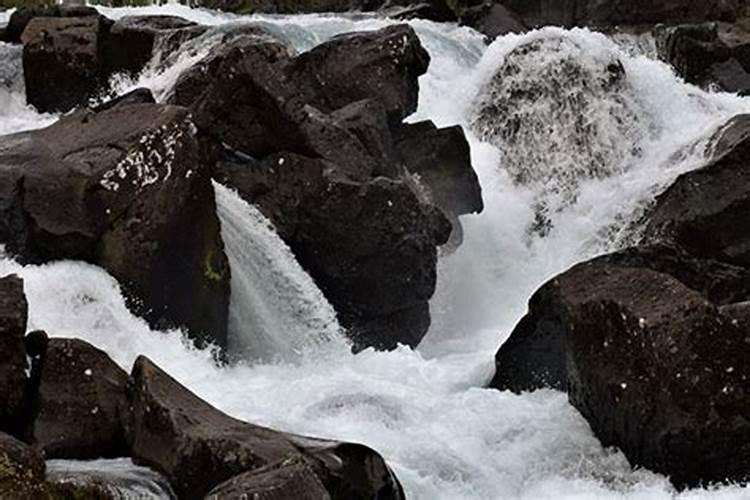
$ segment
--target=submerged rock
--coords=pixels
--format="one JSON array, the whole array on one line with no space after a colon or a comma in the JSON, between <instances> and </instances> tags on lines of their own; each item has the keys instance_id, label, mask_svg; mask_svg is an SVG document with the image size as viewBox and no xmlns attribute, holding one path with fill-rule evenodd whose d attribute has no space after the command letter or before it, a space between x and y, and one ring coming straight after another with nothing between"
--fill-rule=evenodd
<instances>
[{"instance_id":1,"label":"submerged rock","mask_svg":"<svg viewBox=\"0 0 750 500\"><path fill-rule=\"evenodd\" d=\"M193 339L225 345L229 296L229 269L223 250L210 176L211 165L202 155L200 140L185 108L154 104L128 104L124 102L102 112L84 111L67 116L48 128L0 138L0 238L10 252L26 262L44 262L60 259L80 259L99 265L119 280L130 300L129 307L159 327L185 325Z\"/></svg>"},{"instance_id":2,"label":"submerged rock","mask_svg":"<svg viewBox=\"0 0 750 500\"><path fill-rule=\"evenodd\" d=\"M129 376L102 351L81 340L71 339L51 339L43 356L40 376L29 435L31 442L45 453L46 458L86 459L127 456L127 449L124 433L124 422L127 418L128 408L125 391Z\"/></svg>"},{"instance_id":3,"label":"submerged rock","mask_svg":"<svg viewBox=\"0 0 750 500\"><path fill-rule=\"evenodd\" d=\"M0 430L18 432L17 414L22 407L26 378L26 351L24 341L26 330L28 306L25 297L23 287L23 282L16 274L0 278Z\"/></svg>"},{"instance_id":4,"label":"submerged rock","mask_svg":"<svg viewBox=\"0 0 750 500\"><path fill-rule=\"evenodd\" d=\"M332 499L369 499L400 500L404 498L400 486L381 457L365 446L298 437L239 421L220 412L191 393L146 358L140 357L134 366L131 399L133 418L128 432L133 458L164 473L181 499L201 498L211 490L248 492L262 484L287 484L282 477L289 470L273 472L276 468L298 464L305 468L304 477L310 488L324 487ZM241 477L226 484L221 484L240 474L256 475L254 484L249 483L247 477Z\"/></svg>"},{"instance_id":5,"label":"submerged rock","mask_svg":"<svg viewBox=\"0 0 750 500\"><path fill-rule=\"evenodd\" d=\"M649 216L645 237L647 241L668 241L681 246L694 255L718 260L750 268L750 227L747 222L750 214L750 115L742 115L732 119L713 139L714 159L709 165L682 175L657 200L656 205Z\"/></svg>"}]
</instances>

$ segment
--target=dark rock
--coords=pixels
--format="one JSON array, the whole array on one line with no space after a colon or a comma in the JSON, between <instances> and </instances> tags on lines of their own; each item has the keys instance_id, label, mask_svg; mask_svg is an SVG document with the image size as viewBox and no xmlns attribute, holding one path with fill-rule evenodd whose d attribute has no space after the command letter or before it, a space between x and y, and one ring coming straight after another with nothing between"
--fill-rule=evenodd
<instances>
[{"instance_id":1,"label":"dark rock","mask_svg":"<svg viewBox=\"0 0 750 500\"><path fill-rule=\"evenodd\" d=\"M292 459L269 465L260 469L239 475L219 485L206 495L206 499L241 498L252 498L258 500L330 500L331 497L312 466L304 460L296 461Z\"/></svg>"},{"instance_id":2,"label":"dark rock","mask_svg":"<svg viewBox=\"0 0 750 500\"><path fill-rule=\"evenodd\" d=\"M747 481L750 477L750 410L747 405L750 370L745 362L750 353L748 334L703 297L670 276L645 269L627 268L604 268L586 264L575 268L565 289L564 317L565 321L569 400L587 420L604 446L619 446L632 464L666 474L676 486L681 487L728 481Z\"/></svg>"},{"instance_id":3,"label":"dark rock","mask_svg":"<svg viewBox=\"0 0 750 500\"><path fill-rule=\"evenodd\" d=\"M461 18L461 24L471 27L485 35L488 41L492 41L498 37L511 33L525 33L528 29L520 18L513 12L504 6L498 3L489 2L468 9L464 12Z\"/></svg>"},{"instance_id":4,"label":"dark rock","mask_svg":"<svg viewBox=\"0 0 750 500\"><path fill-rule=\"evenodd\" d=\"M41 112L66 111L86 102L96 94L102 83L100 68L100 58L101 42L107 27L99 16L61 18L38 17L31 20L25 30L22 37L24 45L23 62L27 101Z\"/></svg>"},{"instance_id":5,"label":"dark rock","mask_svg":"<svg viewBox=\"0 0 750 500\"><path fill-rule=\"evenodd\" d=\"M66 18L71 17L75 18L92 16L95 17L100 16L94 7L53 5L55 6L37 7L22 7L13 12L9 20L6 30L4 41L11 43L20 43L22 34L31 20L37 17L49 17Z\"/></svg>"},{"instance_id":6,"label":"dark rock","mask_svg":"<svg viewBox=\"0 0 750 500\"><path fill-rule=\"evenodd\" d=\"M21 500L31 498L39 498L39 494L43 491L41 485L44 481L45 467L44 459L40 453L24 443L0 431L0 498L11 500Z\"/></svg>"},{"instance_id":7,"label":"dark rock","mask_svg":"<svg viewBox=\"0 0 750 500\"><path fill-rule=\"evenodd\" d=\"M175 16L159 15L148 15L146 16L126 16L117 20L112 26L103 48L104 57L103 58L107 73L125 72L132 74L137 74L148 64L161 37L170 35L187 28L197 27L196 23ZM172 43L177 39L173 38Z\"/></svg>"},{"instance_id":8,"label":"dark rock","mask_svg":"<svg viewBox=\"0 0 750 500\"><path fill-rule=\"evenodd\" d=\"M226 481L243 473L265 474L283 464L298 464L308 467L315 475L328 492L331 499L362 498L403 499L403 493L397 481L383 461L376 453L364 446L305 438L281 433L234 419L220 412L191 393L144 357L139 357L134 367L131 399L133 418L129 431L132 453L134 458L166 475L179 497L188 499L199 498ZM231 483L218 488L232 488ZM273 478L265 476L265 480L272 482Z\"/></svg>"},{"instance_id":9,"label":"dark rock","mask_svg":"<svg viewBox=\"0 0 750 500\"><path fill-rule=\"evenodd\" d=\"M291 71L291 79L305 79L311 87L308 91L309 102L323 111L332 111L357 101L373 98L383 105L392 123L399 123L402 119L416 111L418 99L418 77L426 72L430 59L412 28L407 25L395 25L376 31L353 33L338 36L299 56L294 62Z\"/></svg>"},{"instance_id":10,"label":"dark rock","mask_svg":"<svg viewBox=\"0 0 750 500\"><path fill-rule=\"evenodd\" d=\"M678 244L694 255L726 262L750 268L750 227L747 222L750 211L750 115L742 115L732 119L714 138L715 158L708 166L684 174L657 199L656 205L650 215L645 235L646 241L667 241Z\"/></svg>"},{"instance_id":11,"label":"dark rock","mask_svg":"<svg viewBox=\"0 0 750 500\"><path fill-rule=\"evenodd\" d=\"M709 21L713 20L732 21L743 14L744 0L705 0L698 2L691 0L612 0L605 1L597 0L501 0L500 3L517 13L529 27L536 27L546 25L611 27L623 24L627 25L668 23L672 24Z\"/></svg>"},{"instance_id":12,"label":"dark rock","mask_svg":"<svg viewBox=\"0 0 750 500\"><path fill-rule=\"evenodd\" d=\"M84 111L65 117L46 129L2 137L0 141L0 237L11 253L28 262L43 262L59 259L80 259L99 265L119 280L130 299L130 306L156 326L186 325L193 339L225 345L229 291L229 270L222 244L210 176L211 165L202 158L200 140L185 108L153 104L122 105L100 112Z\"/></svg>"},{"instance_id":13,"label":"dark rock","mask_svg":"<svg viewBox=\"0 0 750 500\"><path fill-rule=\"evenodd\" d=\"M27 315L28 308L23 289L23 282L17 275L11 275L0 279L0 429L5 430L17 431L18 424L15 420L17 413L21 408L26 378L26 352L24 344L24 336L26 331Z\"/></svg>"},{"instance_id":14,"label":"dark rock","mask_svg":"<svg viewBox=\"0 0 750 500\"><path fill-rule=\"evenodd\" d=\"M666 246L652 246L632 248L600 257L559 275L536 291L529 302L529 311L520 321L507 341L500 348L496 357L496 374L490 386L500 389L518 392L548 387L563 390L567 389L567 370L565 357L566 321L563 315L570 291L580 280L577 269L588 266L601 270L605 274L611 270L626 269L642 269L670 275L714 303L723 305L750 299L750 270L710 260L693 257L681 250Z\"/></svg>"},{"instance_id":15,"label":"dark rock","mask_svg":"<svg viewBox=\"0 0 750 500\"><path fill-rule=\"evenodd\" d=\"M476 174L471 165L470 149L462 128L458 126L439 129L430 121L411 124L405 124L397 131L395 139L397 150L404 161L409 172L417 175L421 183L425 185L430 193L432 201L446 213L454 216L481 212L483 208L481 188Z\"/></svg>"},{"instance_id":16,"label":"dark rock","mask_svg":"<svg viewBox=\"0 0 750 500\"><path fill-rule=\"evenodd\" d=\"M146 88L139 88L125 94L105 102L93 108L93 111L97 113L111 109L117 106L122 106L138 104L152 104L156 102L151 90Z\"/></svg>"},{"instance_id":17,"label":"dark rock","mask_svg":"<svg viewBox=\"0 0 750 500\"><path fill-rule=\"evenodd\" d=\"M123 425L128 413L128 404L125 390L129 376L110 359L107 354L83 341L75 339L51 339L43 358L35 415L30 434L33 443L45 452L47 458L86 459L127 456Z\"/></svg>"},{"instance_id":18,"label":"dark rock","mask_svg":"<svg viewBox=\"0 0 750 500\"><path fill-rule=\"evenodd\" d=\"M683 25L668 29L659 37L663 38L662 57L674 67L678 74L688 82L704 87L717 86L723 90L742 94L750 92L750 60L747 56L750 50L750 32L746 32L737 27L720 23L707 23L698 25Z\"/></svg>"},{"instance_id":19,"label":"dark rock","mask_svg":"<svg viewBox=\"0 0 750 500\"><path fill-rule=\"evenodd\" d=\"M274 224L278 231L336 309L340 319L359 347L393 348L399 341L416 347L430 323L427 303L435 288L436 245L446 242L445 226L436 227L436 219L444 222L444 217L433 213L404 182L381 178L363 183L340 180L328 173L324 162L290 154L278 154L252 164L223 163L218 168L219 179L237 189L241 196L258 207Z\"/></svg>"},{"instance_id":20,"label":"dark rock","mask_svg":"<svg viewBox=\"0 0 750 500\"><path fill-rule=\"evenodd\" d=\"M25 444L6 434L0 433L0 497L4 500L22 500L35 499L116 500L121 497L117 495L104 484L80 481L72 482L45 481L45 461L40 451Z\"/></svg>"}]
</instances>

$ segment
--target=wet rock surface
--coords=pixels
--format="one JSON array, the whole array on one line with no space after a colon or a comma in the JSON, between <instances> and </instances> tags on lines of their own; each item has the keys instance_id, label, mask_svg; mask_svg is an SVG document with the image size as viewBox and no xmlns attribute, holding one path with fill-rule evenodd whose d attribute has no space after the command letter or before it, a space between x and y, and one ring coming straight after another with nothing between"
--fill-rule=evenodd
<instances>
[{"instance_id":1,"label":"wet rock surface","mask_svg":"<svg viewBox=\"0 0 750 500\"><path fill-rule=\"evenodd\" d=\"M378 498L400 500L404 497L400 486L382 459L370 449L360 445L338 443L289 435L236 420L220 412L191 393L146 358L140 357L133 368L133 384L130 397L134 415L127 433L134 459L164 473L180 498L201 498L211 490L252 492L252 488L283 480L284 471L272 472L283 465L295 463L303 467L305 480L320 493L326 490L332 499ZM242 474L257 475L254 484L247 484L247 477L240 477L226 484L220 484Z\"/></svg>"},{"instance_id":2,"label":"wet rock surface","mask_svg":"<svg viewBox=\"0 0 750 500\"><path fill-rule=\"evenodd\" d=\"M229 293L229 271L221 240L210 178L210 164L203 159L199 139L185 109L166 105L122 103L100 112L82 111L66 117L45 129L0 138L0 164L3 168L0 184L0 234L10 252L27 262L45 262L58 259L80 259L100 265L119 280L131 299L130 306L156 326L186 325L197 342L210 341L222 346L225 342Z\"/></svg>"},{"instance_id":3,"label":"wet rock surface","mask_svg":"<svg viewBox=\"0 0 750 500\"><path fill-rule=\"evenodd\" d=\"M123 426L128 414L128 407L125 390L129 376L102 351L82 341L73 339L50 339L44 354L34 407L33 422L30 431L30 438L36 447L43 450L46 458L87 459L124 456L128 455Z\"/></svg>"},{"instance_id":4,"label":"wet rock surface","mask_svg":"<svg viewBox=\"0 0 750 500\"><path fill-rule=\"evenodd\" d=\"M24 295L23 282L18 276L10 275L0 279L0 427L3 431L18 430L14 420L23 406L24 386L26 382L26 351L24 341L24 336L26 332L27 314L28 306Z\"/></svg>"},{"instance_id":5,"label":"wet rock surface","mask_svg":"<svg viewBox=\"0 0 750 500\"><path fill-rule=\"evenodd\" d=\"M731 120L713 139L714 160L703 168L686 173L661 195L649 217L646 235L647 241L668 241L678 245L695 255L722 261L744 267L750 267L750 234L747 223L750 212L750 131L750 115L741 115Z\"/></svg>"}]
</instances>

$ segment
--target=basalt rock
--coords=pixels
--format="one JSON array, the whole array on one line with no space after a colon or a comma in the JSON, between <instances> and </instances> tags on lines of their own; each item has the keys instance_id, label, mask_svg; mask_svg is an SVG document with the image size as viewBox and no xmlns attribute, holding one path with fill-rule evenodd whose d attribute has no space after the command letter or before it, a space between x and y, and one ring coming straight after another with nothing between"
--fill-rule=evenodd
<instances>
[{"instance_id":1,"label":"basalt rock","mask_svg":"<svg viewBox=\"0 0 750 500\"><path fill-rule=\"evenodd\" d=\"M185 325L195 340L225 345L229 295L229 270L222 244L210 177L211 165L204 160L199 137L185 108L154 104L129 104L125 102L100 112L83 111L67 116L48 128L4 137L0 141L0 238L11 253L26 262L44 262L60 259L80 259L99 265L120 281L129 299L130 307L158 327Z\"/></svg>"},{"instance_id":2,"label":"basalt rock","mask_svg":"<svg viewBox=\"0 0 750 500\"><path fill-rule=\"evenodd\" d=\"M633 465L643 466L668 475L677 487L724 481L745 481L750 475L750 422L747 403L747 368L742 362L750 353L749 335L729 306L720 307L670 273L677 250L666 261L640 266L650 255L637 255L637 249L579 264L548 283L532 297L530 312L498 355L499 370L495 385L523 384L519 389L531 389L534 383L543 382L543 370L552 377L556 388L567 389L571 403L583 414L604 446L619 446ZM696 268L689 256L681 261L682 276L695 276L696 269L719 268L719 263ZM692 287L722 277L706 275L691 283ZM513 363L520 358L520 370L514 373Z\"/></svg>"},{"instance_id":3,"label":"basalt rock","mask_svg":"<svg viewBox=\"0 0 750 500\"><path fill-rule=\"evenodd\" d=\"M581 279L577 270L587 266L598 269L603 275L621 269L641 269L671 276L716 305L725 305L750 300L750 271L744 268L708 259L697 258L678 248L662 245L646 247L636 247L600 257L563 273L541 287L530 299L528 312L519 322L509 338L500 348L496 357L496 373L491 386L496 388L518 392L550 387L566 391L568 383L566 357L566 342L567 326L564 311L569 300L569 292Z\"/></svg>"},{"instance_id":4,"label":"basalt rock","mask_svg":"<svg viewBox=\"0 0 750 500\"><path fill-rule=\"evenodd\" d=\"M412 28L406 25L396 25L372 32L351 33L338 36L301 55L294 61L290 77L304 79L310 87L307 91L309 103L324 111L332 111L357 101L370 98L377 100L383 105L392 123L399 123L402 119L416 111L419 88L417 78L426 72L430 59Z\"/></svg>"},{"instance_id":5,"label":"basalt rock","mask_svg":"<svg viewBox=\"0 0 750 500\"><path fill-rule=\"evenodd\" d=\"M23 62L27 101L41 112L66 111L86 102L97 94L103 83L100 54L108 26L103 17L96 16L85 17L37 17L31 20L21 36L24 45Z\"/></svg>"},{"instance_id":6,"label":"basalt rock","mask_svg":"<svg viewBox=\"0 0 750 500\"><path fill-rule=\"evenodd\" d=\"M127 449L124 432L124 423L128 416L128 404L125 391L129 376L102 351L81 340L73 339L51 339L42 357L40 378L34 406L34 413L29 436L34 445L44 451L46 458L87 459L127 456Z\"/></svg>"},{"instance_id":7,"label":"basalt rock","mask_svg":"<svg viewBox=\"0 0 750 500\"><path fill-rule=\"evenodd\" d=\"M568 398L587 420L604 446L619 446L632 463L669 475L672 482L680 487L727 481L745 481L750 479L750 410L747 406L749 369L744 361L750 353L748 333L701 295L668 275L644 269L622 268L604 272L592 266L578 269L577 283L568 293L564 312L567 334Z\"/></svg>"},{"instance_id":8,"label":"basalt rock","mask_svg":"<svg viewBox=\"0 0 750 500\"><path fill-rule=\"evenodd\" d=\"M742 115L733 119L717 133L712 142L715 153L714 160L706 167L684 174L657 199L656 206L650 214L645 236L647 241L668 241L678 245L695 255L750 268L750 229L747 222L750 211L750 115Z\"/></svg>"},{"instance_id":9,"label":"basalt rock","mask_svg":"<svg viewBox=\"0 0 750 500\"><path fill-rule=\"evenodd\" d=\"M321 493L321 484L333 500L377 498L399 500L404 499L401 487L380 456L365 446L299 437L282 433L233 419L217 410L191 393L144 357L140 357L134 366L131 399L133 417L129 430L132 454L135 459L165 474L179 497L188 499L201 498L215 488L215 492L242 488L243 478L220 485L241 474L255 474L261 477L254 485L284 482L282 476L273 474L272 469L298 464L304 468L305 481Z\"/></svg>"},{"instance_id":10,"label":"basalt rock","mask_svg":"<svg viewBox=\"0 0 750 500\"><path fill-rule=\"evenodd\" d=\"M397 131L395 139L396 147L409 172L418 176L421 183L425 185L430 193L432 201L446 213L455 216L481 212L483 208L482 192L477 176L471 165L470 149L462 128L458 126L439 129L430 121L411 124L405 124Z\"/></svg>"},{"instance_id":11,"label":"basalt rock","mask_svg":"<svg viewBox=\"0 0 750 500\"><path fill-rule=\"evenodd\" d=\"M23 405L24 387L26 380L26 351L24 343L24 336L26 331L27 313L28 308L23 289L23 281L14 274L0 279L0 429L14 433L18 432L18 424L15 420Z\"/></svg>"}]
</instances>

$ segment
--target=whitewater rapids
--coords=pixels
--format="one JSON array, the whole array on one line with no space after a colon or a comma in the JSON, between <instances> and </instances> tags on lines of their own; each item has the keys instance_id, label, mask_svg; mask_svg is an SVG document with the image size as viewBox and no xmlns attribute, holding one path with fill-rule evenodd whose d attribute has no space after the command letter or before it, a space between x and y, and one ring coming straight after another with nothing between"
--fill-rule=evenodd
<instances>
[{"instance_id":1,"label":"whitewater rapids","mask_svg":"<svg viewBox=\"0 0 750 500\"><path fill-rule=\"evenodd\" d=\"M632 48L586 30L565 31L554 28L503 37L486 48L479 34L469 29L417 20L411 22L432 58L428 74L421 78L419 110L408 120L433 119L439 126L464 125L485 198L485 213L461 218L466 232L462 248L439 262L438 290L432 302L433 327L417 351L403 347L387 354L367 350L355 356L337 345L342 341L328 305L264 220L230 191L216 189L225 242L231 229L236 246L228 244L233 275L264 271L264 279L232 283L232 314L251 316L266 282L299 306L284 309L276 297L262 302L269 312L256 327L264 332L259 348L241 330L242 317L235 320L232 337L251 352L263 351L255 360L217 369L210 351L194 350L177 331L156 332L128 312L116 281L99 268L78 262L61 262L43 266L21 266L7 258L0 259L0 274L17 273L23 277L30 306L29 329L44 329L54 336L82 338L103 349L128 371L138 354L145 354L206 400L233 416L278 429L367 444L382 454L394 469L411 499L427 500L576 498L607 499L747 499L750 489L731 486L676 494L665 477L643 470L633 470L621 452L603 448L564 394L547 390L521 395L480 388L492 375L494 353L524 312L529 295L545 280L581 260L617 248L638 237L635 222L649 201L680 174L700 166L705 161L700 144L731 116L750 111L750 101L726 94L710 94L679 81L670 68ZM521 65L519 84L535 79L566 77L541 73L545 64L559 56L596 70L597 59L618 58L625 71L626 85L615 95L588 95L587 120L598 125L589 151L561 150L552 158L541 154L551 139L563 139L567 131L550 118L566 108L553 99L513 112L551 125L510 147L502 142L479 140L475 111L490 88L493 73L514 56L515 48L535 41L539 44L538 60ZM159 7L100 9L111 19L133 14L172 14L218 28L229 23L257 23L275 32L301 52L341 32L381 28L394 22L372 17L345 18L340 16L240 17L170 4ZM541 183L518 184L506 167L533 170L553 161L553 181L570 182L555 175L601 155L614 146L623 154L606 157L601 175L575 177L573 202L554 204L550 228L544 238L530 230L540 198L551 196ZM55 116L40 115L24 105L17 50L0 43L0 134L46 126ZM155 64L134 81L122 77L114 82L118 93L146 85L163 99L181 71L208 52L213 40L210 33L171 59L166 69ZM625 131L613 129L611 98L640 119ZM303 318L303 333L323 329L305 345L295 345L285 327ZM259 247L247 250L251 235ZM564 79L559 86L575 91ZM564 39L563 49L551 44Z\"/></svg>"}]
</instances>

